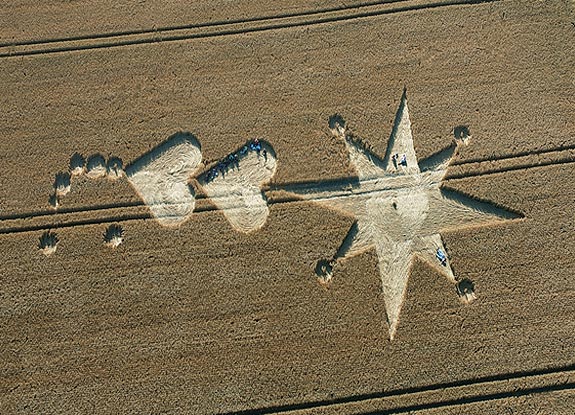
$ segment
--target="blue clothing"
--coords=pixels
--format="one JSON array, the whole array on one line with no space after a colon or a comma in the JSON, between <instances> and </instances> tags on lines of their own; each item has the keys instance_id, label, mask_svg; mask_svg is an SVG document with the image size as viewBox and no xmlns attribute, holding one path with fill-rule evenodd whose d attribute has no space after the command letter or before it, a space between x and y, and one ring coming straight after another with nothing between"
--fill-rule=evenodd
<instances>
[{"instance_id":1,"label":"blue clothing","mask_svg":"<svg viewBox=\"0 0 575 415\"><path fill-rule=\"evenodd\" d=\"M446 265L447 258L445 254L442 250L438 248L436 254L437 259L444 265Z\"/></svg>"}]
</instances>

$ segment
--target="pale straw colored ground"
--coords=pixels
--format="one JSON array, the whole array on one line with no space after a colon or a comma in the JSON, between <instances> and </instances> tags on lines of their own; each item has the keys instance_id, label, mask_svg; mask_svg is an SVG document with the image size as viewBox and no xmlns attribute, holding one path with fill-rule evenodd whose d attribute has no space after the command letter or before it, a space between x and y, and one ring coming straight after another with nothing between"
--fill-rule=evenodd
<instances>
[{"instance_id":1,"label":"pale straw colored ground","mask_svg":"<svg viewBox=\"0 0 575 415\"><path fill-rule=\"evenodd\" d=\"M259 154L255 151L248 151L245 155L241 155L238 163L228 169L224 176L220 174L213 180L206 182L205 174L199 180L200 184L210 198L223 213L235 230L247 233L261 228L267 220L269 211L266 199L260 187L269 182L276 170L277 162L275 153L270 145L263 141L262 148Z\"/></svg>"},{"instance_id":2,"label":"pale straw colored ground","mask_svg":"<svg viewBox=\"0 0 575 415\"><path fill-rule=\"evenodd\" d=\"M330 262L335 266L338 261L361 253L374 248L379 259L379 268L389 328L389 335L392 340L397 328L414 254L419 255L455 285L458 281L449 262L448 254L439 231L450 228L484 224L520 217L515 214L458 193L441 190L441 183L457 147L451 146L429 159L418 162L414 147L406 96L404 92L398 111L394 127L384 159L378 157L345 129L343 118L331 125L333 134L345 142L349 155L350 163L355 167L359 181L345 189L335 189L331 186L302 187L299 191L295 186L289 190L305 200L309 200L354 216L357 221ZM467 303L475 300L475 294L471 292L461 293ZM324 283L332 281L332 273L330 268L321 277ZM440 250L448 257L443 265L436 256ZM405 164L400 163L405 157Z\"/></svg>"},{"instance_id":3,"label":"pale straw colored ground","mask_svg":"<svg viewBox=\"0 0 575 415\"><path fill-rule=\"evenodd\" d=\"M142 157L126 168L126 176L143 200L149 207L152 213L163 226L176 226L184 222L193 212L195 205L195 195L188 183L189 178L199 167L202 157L199 143L192 135L177 134L153 150Z\"/></svg>"}]
</instances>

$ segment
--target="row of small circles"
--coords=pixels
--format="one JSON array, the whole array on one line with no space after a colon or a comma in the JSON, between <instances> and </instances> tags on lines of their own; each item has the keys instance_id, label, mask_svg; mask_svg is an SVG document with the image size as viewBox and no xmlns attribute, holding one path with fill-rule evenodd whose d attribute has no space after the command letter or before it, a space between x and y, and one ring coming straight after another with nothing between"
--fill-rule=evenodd
<instances>
[{"instance_id":1,"label":"row of small circles","mask_svg":"<svg viewBox=\"0 0 575 415\"><path fill-rule=\"evenodd\" d=\"M69 170L65 172L60 172L56 174L53 186L54 192L50 197L50 203L52 207L56 208L60 205L61 199L69 193L71 189L71 181L72 177L86 175L87 178L96 179L106 177L111 180L117 180L124 175L123 164L122 160L117 157L110 157L107 161L103 155L99 154L90 155L86 160L79 152L72 155L69 164Z\"/></svg>"},{"instance_id":2,"label":"row of small circles","mask_svg":"<svg viewBox=\"0 0 575 415\"><path fill-rule=\"evenodd\" d=\"M58 235L54 232L50 231L46 231L40 236L38 248L45 256L50 256L56 251L58 243L60 242ZM107 246L114 249L124 242L124 231L121 225L113 224L108 227L103 235L104 243Z\"/></svg>"}]
</instances>

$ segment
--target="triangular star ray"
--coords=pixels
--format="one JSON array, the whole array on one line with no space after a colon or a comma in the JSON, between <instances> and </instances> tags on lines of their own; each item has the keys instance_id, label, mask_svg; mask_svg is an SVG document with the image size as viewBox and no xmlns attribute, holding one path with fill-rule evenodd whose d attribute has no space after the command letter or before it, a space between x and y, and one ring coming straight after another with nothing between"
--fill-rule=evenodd
<instances>
[{"instance_id":1,"label":"triangular star ray","mask_svg":"<svg viewBox=\"0 0 575 415\"><path fill-rule=\"evenodd\" d=\"M382 288L389 328L389 334L391 341L394 338L399 321L399 317L404 298L411 265L412 255L412 241L394 241L382 234L375 242L379 263L379 269L381 277Z\"/></svg>"},{"instance_id":2,"label":"triangular star ray","mask_svg":"<svg viewBox=\"0 0 575 415\"><path fill-rule=\"evenodd\" d=\"M373 153L366 149L361 148L359 144L353 141L351 137L345 137L345 141L350 162L354 167L357 173L359 179L367 179L376 177L380 177L385 174L385 170L383 161Z\"/></svg>"},{"instance_id":3,"label":"triangular star ray","mask_svg":"<svg viewBox=\"0 0 575 415\"><path fill-rule=\"evenodd\" d=\"M351 135L348 132L344 126L338 124L332 131L336 135L343 140L348 151L348 158L350 163L355 169L359 179L367 179L375 177L380 177L385 174L385 169L384 162L376 155L370 151Z\"/></svg>"},{"instance_id":4,"label":"triangular star ray","mask_svg":"<svg viewBox=\"0 0 575 415\"><path fill-rule=\"evenodd\" d=\"M446 254L446 250L441 237L439 233L431 235L417 238L414 250L426 261L437 270L448 278L451 282L455 283L456 281L449 259ZM445 259L443 265L438 258L438 250L445 255Z\"/></svg>"},{"instance_id":5,"label":"triangular star ray","mask_svg":"<svg viewBox=\"0 0 575 415\"><path fill-rule=\"evenodd\" d=\"M406 90L404 90L401 100L400 105L395 118L394 125L388 144L384 161L384 166L387 173L393 173L406 175L415 174L420 172L414 147L406 95ZM405 157L405 166L401 161Z\"/></svg>"},{"instance_id":6,"label":"triangular star ray","mask_svg":"<svg viewBox=\"0 0 575 415\"><path fill-rule=\"evenodd\" d=\"M452 145L429 157L418 162L421 172L434 171L439 171L446 170L448 166L452 160L456 152L457 146L452 143Z\"/></svg>"},{"instance_id":7,"label":"triangular star ray","mask_svg":"<svg viewBox=\"0 0 575 415\"><path fill-rule=\"evenodd\" d=\"M456 152L456 146L451 146L418 163L414 147L406 95L404 90L384 160L379 159L342 127L344 123L341 117L335 123L337 136L343 139L348 149L350 163L355 167L359 177L357 182L343 183L337 180L330 184L323 183L290 187L287 192L298 195L301 199L308 200L352 216L357 220L332 259L319 261L322 283L332 282L333 267L338 260L358 254L374 247L377 255L390 338L394 338L398 325L414 255L418 255L459 287L460 281L456 279L439 232L443 229L484 224L518 218L522 216L488 203L482 202L455 191L440 188L448 167Z\"/></svg>"},{"instance_id":8,"label":"triangular star ray","mask_svg":"<svg viewBox=\"0 0 575 415\"><path fill-rule=\"evenodd\" d=\"M362 223L356 221L351 227L347 235L338 250L335 257L343 259L362 253L370 249L374 246L371 227L362 222Z\"/></svg>"},{"instance_id":9,"label":"triangular star ray","mask_svg":"<svg viewBox=\"0 0 575 415\"><path fill-rule=\"evenodd\" d=\"M429 198L430 210L426 218L423 226L427 229L434 230L447 229L455 227L479 225L506 220L520 218L521 216L509 211L495 206L489 203L478 201L462 194L451 190L441 189L440 192L429 193Z\"/></svg>"}]
</instances>

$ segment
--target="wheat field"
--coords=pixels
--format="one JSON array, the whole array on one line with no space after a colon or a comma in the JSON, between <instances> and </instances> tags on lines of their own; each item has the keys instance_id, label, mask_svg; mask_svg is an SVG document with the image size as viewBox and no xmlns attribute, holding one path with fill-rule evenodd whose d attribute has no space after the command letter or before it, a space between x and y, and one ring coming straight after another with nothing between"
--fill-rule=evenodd
<instances>
[{"instance_id":1,"label":"wheat field","mask_svg":"<svg viewBox=\"0 0 575 415\"><path fill-rule=\"evenodd\" d=\"M397 0L337 3L325 1L144 1L17 1L0 7L0 414L317 414L436 414L533 413L572 414L575 410L575 163L575 4L571 1L483 0Z\"/></svg>"}]
</instances>

